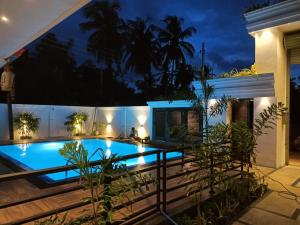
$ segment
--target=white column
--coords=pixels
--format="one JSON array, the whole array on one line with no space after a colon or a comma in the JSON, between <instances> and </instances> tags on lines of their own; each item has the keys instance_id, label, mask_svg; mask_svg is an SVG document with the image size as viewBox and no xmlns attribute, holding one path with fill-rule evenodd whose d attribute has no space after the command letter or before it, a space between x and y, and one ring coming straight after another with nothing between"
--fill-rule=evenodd
<instances>
[{"instance_id":1,"label":"white column","mask_svg":"<svg viewBox=\"0 0 300 225\"><path fill-rule=\"evenodd\" d=\"M281 102L285 104L285 106L289 107L289 84L290 80L289 75L287 72L287 60L286 51L283 45L283 33L276 28L270 28L260 31L256 32L252 35L255 37L255 62L258 73L274 73L275 85L274 83L275 91L275 95L277 102ZM273 149L264 150L263 146L258 146L260 150L259 154L263 156L266 160L266 154L269 160L273 162L272 166L277 168L286 165L286 151L288 151L288 142L289 128L288 119L279 119L277 122L276 133L273 135L277 137L272 141L275 142L271 145ZM260 161L260 164L263 165L270 166L269 161L263 162L265 161ZM268 137L260 137L262 139Z\"/></svg>"}]
</instances>

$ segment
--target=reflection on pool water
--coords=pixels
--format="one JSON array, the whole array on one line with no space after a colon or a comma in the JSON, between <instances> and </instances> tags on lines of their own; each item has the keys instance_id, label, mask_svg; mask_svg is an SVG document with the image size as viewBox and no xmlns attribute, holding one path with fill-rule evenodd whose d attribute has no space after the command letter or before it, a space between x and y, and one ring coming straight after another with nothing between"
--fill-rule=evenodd
<instances>
[{"instance_id":1,"label":"reflection on pool water","mask_svg":"<svg viewBox=\"0 0 300 225\"><path fill-rule=\"evenodd\" d=\"M72 141L60 141L56 142L33 143L13 145L6 145L0 146L0 155L8 159L25 169L31 169L35 170L40 169L49 168L66 165L66 161L59 153L59 149L61 149L64 144ZM97 148L102 148L108 157L114 154L121 156L146 152L156 149L151 147L117 142L109 140L99 139L82 139L79 141L86 148L91 156ZM141 165L156 161L156 155L151 155L149 156L141 156L137 158L126 160L124 163L128 166ZM78 174L74 171L69 171L67 174L64 172L49 174L46 176L54 181L57 181L78 176ZM167 154L168 158L176 157L180 154L175 152ZM99 160L99 155L95 154L91 159L92 161Z\"/></svg>"}]
</instances>

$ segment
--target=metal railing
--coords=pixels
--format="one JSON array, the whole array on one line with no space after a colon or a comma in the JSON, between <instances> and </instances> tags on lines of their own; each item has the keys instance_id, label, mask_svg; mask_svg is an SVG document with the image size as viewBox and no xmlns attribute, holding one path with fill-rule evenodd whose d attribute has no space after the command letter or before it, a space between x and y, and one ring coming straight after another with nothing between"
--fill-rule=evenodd
<instances>
[{"instance_id":1,"label":"metal railing","mask_svg":"<svg viewBox=\"0 0 300 225\"><path fill-rule=\"evenodd\" d=\"M156 183L151 191L114 207L115 210L120 210L126 206L134 204L151 198L155 198L154 202L139 210L131 213L124 218L124 224L131 224L143 217L143 218L156 212L159 212L172 223L174 223L167 213L167 206L175 202L177 202L187 197L185 191L178 192L173 198L168 198L168 194L183 189L188 185L198 182L194 180L187 180L184 182L175 182L175 185L168 185L168 182L180 178L181 181L189 174L197 172L198 168L191 167L191 164L198 160L193 155L189 155L190 148L178 148L171 150L156 150L119 157L116 161L124 161L140 157L152 156L156 156L155 162L141 167L132 167L129 171L133 173L135 172L142 173L151 173L155 175L156 179ZM17 172L15 173L0 175L0 183L10 181L21 179L28 179L43 175L77 169L78 167L73 165L37 170ZM7 209L7 208L39 200L73 192L82 189L81 185L77 184L70 187L65 187L61 189L44 193L38 194L34 196L13 201L4 203L0 205L0 210ZM60 213L66 212L75 209L88 205L91 202L83 201L79 201L74 203L39 213L13 221L8 222L5 224L20 224L34 221ZM239 171L242 167L243 163L236 163L227 171ZM168 154L175 152L179 152L183 155L173 159L168 159ZM216 163L202 168L203 170L211 168L211 166L216 167L220 164L228 162L214 162ZM168 175L168 171L175 171L174 167L178 167L177 173ZM90 164L94 166L100 164L100 161L95 161ZM236 177L242 173L238 172L229 177ZM179 169L185 167L190 167L186 171ZM209 173L208 175L200 179L209 179ZM196 193L202 190L193 190L192 193ZM123 175L121 174L113 178L116 179ZM208 184L205 188L210 188ZM212 185L217 185L217 181L216 183Z\"/></svg>"}]
</instances>

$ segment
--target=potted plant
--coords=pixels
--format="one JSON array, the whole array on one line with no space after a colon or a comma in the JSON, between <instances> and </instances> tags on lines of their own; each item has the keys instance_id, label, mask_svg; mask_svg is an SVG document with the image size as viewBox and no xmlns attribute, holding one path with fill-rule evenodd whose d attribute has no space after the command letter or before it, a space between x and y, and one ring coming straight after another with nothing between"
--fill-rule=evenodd
<instances>
[{"instance_id":1,"label":"potted plant","mask_svg":"<svg viewBox=\"0 0 300 225\"><path fill-rule=\"evenodd\" d=\"M39 122L40 118L35 117L32 113L24 112L26 113L21 113L17 115L14 119L14 123L15 127L19 132L21 136L19 137L22 139L30 139L32 138L31 134L37 131L39 127Z\"/></svg>"},{"instance_id":2,"label":"potted plant","mask_svg":"<svg viewBox=\"0 0 300 225\"><path fill-rule=\"evenodd\" d=\"M83 130L83 123L88 120L86 119L88 118L87 114L83 113L82 113L77 112L73 113L67 117L67 121L63 124L67 127L67 130L72 132L72 135L77 136L84 135Z\"/></svg>"}]
</instances>

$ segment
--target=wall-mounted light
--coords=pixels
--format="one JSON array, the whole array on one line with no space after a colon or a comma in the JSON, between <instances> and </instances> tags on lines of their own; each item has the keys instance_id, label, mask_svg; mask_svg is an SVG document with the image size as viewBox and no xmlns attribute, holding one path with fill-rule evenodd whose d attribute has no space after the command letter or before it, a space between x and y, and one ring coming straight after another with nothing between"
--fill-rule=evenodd
<instances>
[{"instance_id":1,"label":"wall-mounted light","mask_svg":"<svg viewBox=\"0 0 300 225\"><path fill-rule=\"evenodd\" d=\"M112 128L111 123L108 123L106 127L106 134L111 134L112 132Z\"/></svg>"},{"instance_id":2,"label":"wall-mounted light","mask_svg":"<svg viewBox=\"0 0 300 225\"><path fill-rule=\"evenodd\" d=\"M271 40L273 36L272 32L269 30L264 30L261 34L260 38L261 38L262 41L267 42Z\"/></svg>"},{"instance_id":3,"label":"wall-mounted light","mask_svg":"<svg viewBox=\"0 0 300 225\"><path fill-rule=\"evenodd\" d=\"M267 106L271 105L270 104L270 101L268 97L262 97L260 103L260 105Z\"/></svg>"},{"instance_id":4,"label":"wall-mounted light","mask_svg":"<svg viewBox=\"0 0 300 225\"><path fill-rule=\"evenodd\" d=\"M144 115L139 115L137 118L140 125L144 125L147 119L148 118Z\"/></svg>"},{"instance_id":5,"label":"wall-mounted light","mask_svg":"<svg viewBox=\"0 0 300 225\"><path fill-rule=\"evenodd\" d=\"M6 24L7 22L8 24L9 20L6 16L1 16L1 21L5 22Z\"/></svg>"},{"instance_id":6,"label":"wall-mounted light","mask_svg":"<svg viewBox=\"0 0 300 225\"><path fill-rule=\"evenodd\" d=\"M142 139L144 139L146 137L147 133L145 127L144 129L144 125L140 125L139 129L138 130L138 136Z\"/></svg>"},{"instance_id":7,"label":"wall-mounted light","mask_svg":"<svg viewBox=\"0 0 300 225\"><path fill-rule=\"evenodd\" d=\"M111 123L113 118L112 114L108 114L105 116L106 118L107 123L111 124L109 123Z\"/></svg>"}]
</instances>

